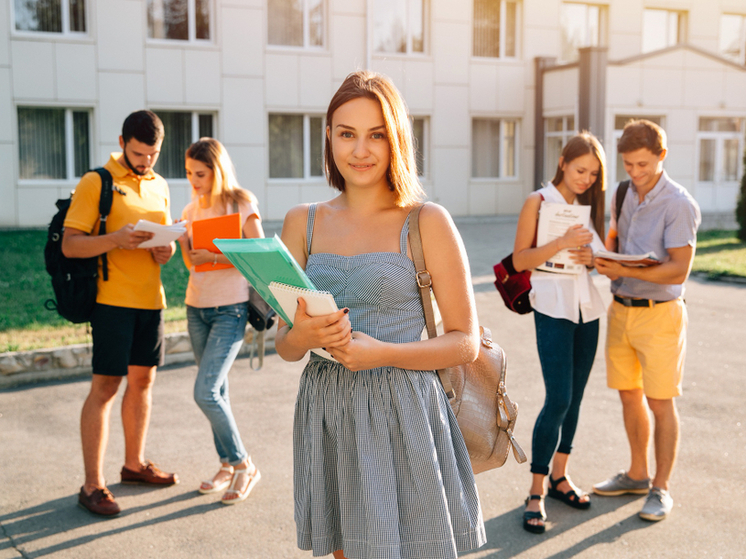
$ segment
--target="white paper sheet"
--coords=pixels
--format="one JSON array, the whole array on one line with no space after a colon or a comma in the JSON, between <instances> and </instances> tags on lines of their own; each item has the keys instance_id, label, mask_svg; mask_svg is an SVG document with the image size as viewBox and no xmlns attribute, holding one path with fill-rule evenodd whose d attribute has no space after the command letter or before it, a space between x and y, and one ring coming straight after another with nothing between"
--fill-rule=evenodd
<instances>
[{"instance_id":1,"label":"white paper sheet","mask_svg":"<svg viewBox=\"0 0 746 559\"><path fill-rule=\"evenodd\" d=\"M168 225L163 225L140 219L134 227L134 231L145 231L155 233L153 238L140 244L137 248L151 248L155 247L166 246L177 239L186 232L185 222L181 222Z\"/></svg>"}]
</instances>

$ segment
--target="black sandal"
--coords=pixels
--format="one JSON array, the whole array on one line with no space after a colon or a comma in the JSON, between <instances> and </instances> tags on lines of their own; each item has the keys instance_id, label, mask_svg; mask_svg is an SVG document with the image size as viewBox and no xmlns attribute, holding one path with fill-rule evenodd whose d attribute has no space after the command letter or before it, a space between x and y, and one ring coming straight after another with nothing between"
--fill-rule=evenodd
<instances>
[{"instance_id":1,"label":"black sandal","mask_svg":"<svg viewBox=\"0 0 746 559\"><path fill-rule=\"evenodd\" d=\"M523 527L526 531L537 534L545 533L546 528L545 522L546 520L546 515L540 511L524 511L523 516ZM543 501L544 497L541 495L530 495L525 501L526 506L528 505L530 500L536 500ZM538 519L542 521L542 524L530 524L528 520Z\"/></svg>"},{"instance_id":2,"label":"black sandal","mask_svg":"<svg viewBox=\"0 0 746 559\"><path fill-rule=\"evenodd\" d=\"M564 481L567 481L567 477L563 477L555 481L550 474L549 479L550 488L548 490L548 496L563 502L571 507L582 510L590 509L591 503L590 498L586 501L580 501L581 498L588 495L586 492L579 495L572 489L565 493L558 490L557 486Z\"/></svg>"}]
</instances>

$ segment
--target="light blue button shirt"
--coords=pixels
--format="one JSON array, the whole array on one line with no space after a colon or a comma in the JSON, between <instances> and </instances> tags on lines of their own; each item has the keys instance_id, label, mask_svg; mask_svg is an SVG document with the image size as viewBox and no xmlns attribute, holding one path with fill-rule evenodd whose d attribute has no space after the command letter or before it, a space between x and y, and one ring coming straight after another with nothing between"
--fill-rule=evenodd
<instances>
[{"instance_id":1,"label":"light blue button shirt","mask_svg":"<svg viewBox=\"0 0 746 559\"><path fill-rule=\"evenodd\" d=\"M622 205L618 227L615 221L616 196L612 196L611 221L611 228L618 230L619 254L642 254L653 251L661 261L668 257L668 249L682 247L687 245L696 246L696 233L701 221L700 207L685 188L670 179L664 170L655 187L640 201L636 187L631 183ZM684 289L683 284L658 284L634 278L619 278L611 283L611 290L615 295L663 301L673 300L683 295Z\"/></svg>"}]
</instances>

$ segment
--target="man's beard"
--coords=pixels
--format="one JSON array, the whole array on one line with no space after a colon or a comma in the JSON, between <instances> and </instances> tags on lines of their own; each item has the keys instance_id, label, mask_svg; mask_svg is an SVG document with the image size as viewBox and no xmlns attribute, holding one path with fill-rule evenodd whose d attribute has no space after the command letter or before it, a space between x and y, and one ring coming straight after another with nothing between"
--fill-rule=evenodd
<instances>
[{"instance_id":1,"label":"man's beard","mask_svg":"<svg viewBox=\"0 0 746 559\"><path fill-rule=\"evenodd\" d=\"M142 172L132 165L128 158L126 154L126 150L123 150L123 154L125 162L130 169L137 175L141 176L147 174L148 170Z\"/></svg>"}]
</instances>

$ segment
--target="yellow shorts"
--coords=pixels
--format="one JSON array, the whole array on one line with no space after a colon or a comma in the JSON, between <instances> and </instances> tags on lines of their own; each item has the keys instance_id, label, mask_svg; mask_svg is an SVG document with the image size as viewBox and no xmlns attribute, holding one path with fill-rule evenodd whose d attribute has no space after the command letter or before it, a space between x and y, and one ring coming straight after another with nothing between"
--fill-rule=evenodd
<instances>
[{"instance_id":1,"label":"yellow shorts","mask_svg":"<svg viewBox=\"0 0 746 559\"><path fill-rule=\"evenodd\" d=\"M607 383L610 388L621 390L643 389L645 396L655 399L668 399L681 395L681 388L686 350L686 336L688 317L684 302L678 299L650 307L627 307L613 300L608 312L606 348Z\"/></svg>"}]
</instances>

